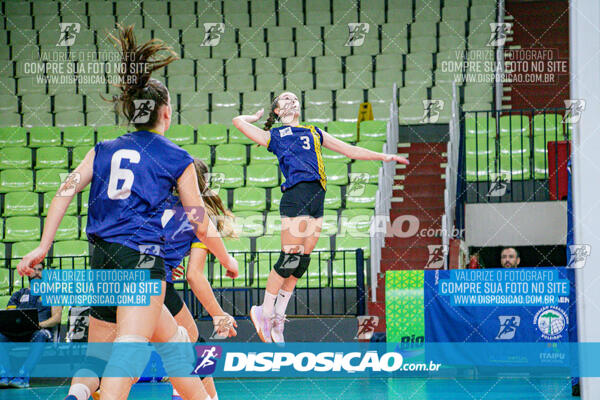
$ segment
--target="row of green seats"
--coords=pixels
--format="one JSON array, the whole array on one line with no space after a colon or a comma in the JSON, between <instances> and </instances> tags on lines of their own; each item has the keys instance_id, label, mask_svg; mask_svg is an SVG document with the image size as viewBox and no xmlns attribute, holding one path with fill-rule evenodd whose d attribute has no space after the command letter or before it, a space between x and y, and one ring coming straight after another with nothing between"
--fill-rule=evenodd
<instances>
[{"instance_id":1,"label":"row of green seats","mask_svg":"<svg viewBox=\"0 0 600 400\"><path fill-rule=\"evenodd\" d=\"M569 124L563 123L563 115L555 113L548 113L544 114L538 114L531 116L524 114L501 115L499 119L499 130L500 136L530 136L530 132L535 136L546 136L547 140L563 140L555 138L562 138L565 132L570 129ZM496 135L496 118L492 116L493 112L481 112L479 113L466 113L464 122L466 135Z\"/></svg>"},{"instance_id":2,"label":"row of green seats","mask_svg":"<svg viewBox=\"0 0 600 400\"><path fill-rule=\"evenodd\" d=\"M50 192L42 193L15 191L8 192L4 196L4 209L2 214L4 217L23 216L35 216L37 215L46 216L52 200L56 193L56 190ZM66 210L66 215L87 215L89 202L89 190L82 192L73 199Z\"/></svg>"}]
</instances>

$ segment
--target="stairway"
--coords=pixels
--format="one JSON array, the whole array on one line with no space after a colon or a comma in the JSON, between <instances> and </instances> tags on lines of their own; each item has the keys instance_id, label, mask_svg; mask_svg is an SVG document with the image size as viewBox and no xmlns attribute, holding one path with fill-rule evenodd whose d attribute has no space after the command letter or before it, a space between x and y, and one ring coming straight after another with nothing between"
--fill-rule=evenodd
<instances>
[{"instance_id":1,"label":"stairway","mask_svg":"<svg viewBox=\"0 0 600 400\"><path fill-rule=\"evenodd\" d=\"M441 218L444 212L444 204L443 195L445 187L443 176L446 160L447 143L413 143L411 144L399 144L398 153L408 157L410 165L397 165L390 216L391 224L388 229L385 246L382 250L381 271L377 278L378 282L376 302L369 300L368 307L369 316L379 316L379 324L375 332L385 332L385 272L392 270L421 270L425 268L430 258L429 245L437 245L441 250ZM417 231L414 236L406 237L409 231ZM423 230L425 235L418 236Z\"/></svg>"},{"instance_id":2,"label":"stairway","mask_svg":"<svg viewBox=\"0 0 600 400\"><path fill-rule=\"evenodd\" d=\"M565 107L564 100L569 99L569 78L568 71L569 49L569 5L567 0L541 1L526 1L509 0L506 4L506 21L513 24L513 41L507 44L511 48L551 50L555 60L566 61L567 72L555 72L547 74L553 76L554 82L548 83L510 83L504 85L504 96L511 96L503 101L503 105L510 105L513 109L534 108ZM549 55L544 57L544 62L548 61ZM531 72L531 61L528 63ZM522 56L516 60L523 60Z\"/></svg>"}]
</instances>

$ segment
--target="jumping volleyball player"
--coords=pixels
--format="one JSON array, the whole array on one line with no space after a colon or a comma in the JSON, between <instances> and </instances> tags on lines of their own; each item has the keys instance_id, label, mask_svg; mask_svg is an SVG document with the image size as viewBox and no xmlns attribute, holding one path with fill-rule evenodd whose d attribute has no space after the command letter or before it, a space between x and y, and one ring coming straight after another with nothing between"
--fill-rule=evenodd
<instances>
[{"instance_id":1,"label":"jumping volleyball player","mask_svg":"<svg viewBox=\"0 0 600 400\"><path fill-rule=\"evenodd\" d=\"M283 193L280 205L280 213L282 217L281 241L282 247L279 258L271 271L267 282L263 304L251 307L250 316L260 338L265 342L284 342L283 334L286 308L298 280L306 271L310 262L310 254L318 241L321 231L326 185L326 179L321 152L321 145L353 159L366 160L393 161L408 165L408 159L397 155L379 153L346 143L311 125L299 126L300 105L296 95L286 91L274 99L269 116L263 130L251 124L262 118L263 113L262 109L253 115L242 115L233 119L233 124L247 137L276 155L286 181L280 186ZM276 119L284 124L279 127L271 128ZM301 235L293 234L296 230L308 233Z\"/></svg>"},{"instance_id":2,"label":"jumping volleyball player","mask_svg":"<svg viewBox=\"0 0 600 400\"><path fill-rule=\"evenodd\" d=\"M169 91L161 82L151 78L151 73L177 59L173 55L157 59L156 53L171 49L162 42L153 40L137 47L132 27L125 28L119 27L119 38L111 37L122 48L121 95L115 99L126 118L131 122L136 112L135 100L151 100L155 103L146 122L134 124L137 130L113 140L99 143L88 153L69 179L61 185L49 208L40 245L21 260L17 268L21 275L32 275L32 267L44 259L51 246L58 227L75 193L66 190L79 177L75 192L79 192L91 182L90 201L87 228L88 238L93 245L90 264L93 269L148 268L152 279L161 279L161 294L152 297L149 307L92 307L90 322L90 335L95 322L116 319L116 343L127 343L110 355L102 381L100 399L126 399L136 376L140 376L150 357L151 347L147 345L150 338L162 342L189 342L188 330L178 325L164 306L165 278L163 255L162 225L156 215L164 210L164 205L173 188L177 188L183 206L197 211L188 215L193 223L195 233L232 275L237 275L237 262L228 254L218 233L209 218L204 218L204 204L199 192L193 161L189 154L164 137L164 132L170 127L171 111ZM161 356L167 373L175 371L171 380L184 399L205 400L210 399L198 378L175 378L182 365L189 365L192 354L185 346L176 346L183 350L166 351L167 343L156 343L155 348ZM143 246L154 246L160 249L159 255L151 256L151 264L138 265L139 261L148 259ZM90 396L80 385L78 394L70 393L67 398L81 400ZM81 375L97 380L93 375Z\"/></svg>"}]
</instances>

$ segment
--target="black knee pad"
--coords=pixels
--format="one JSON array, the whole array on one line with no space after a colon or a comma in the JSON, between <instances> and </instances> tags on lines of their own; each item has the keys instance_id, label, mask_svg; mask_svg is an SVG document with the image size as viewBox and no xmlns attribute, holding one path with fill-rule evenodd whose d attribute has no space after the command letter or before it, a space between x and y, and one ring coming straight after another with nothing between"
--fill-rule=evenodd
<instances>
[{"instance_id":1,"label":"black knee pad","mask_svg":"<svg viewBox=\"0 0 600 400\"><path fill-rule=\"evenodd\" d=\"M288 278L299 266L301 262L301 255L298 253L286 253L281 250L279 258L273 268L280 276L284 278Z\"/></svg>"},{"instance_id":2,"label":"black knee pad","mask_svg":"<svg viewBox=\"0 0 600 400\"><path fill-rule=\"evenodd\" d=\"M292 275L297 278L300 279L306 271L307 270L310 263L310 254L302 254L300 257L300 262L297 268L293 271Z\"/></svg>"}]
</instances>

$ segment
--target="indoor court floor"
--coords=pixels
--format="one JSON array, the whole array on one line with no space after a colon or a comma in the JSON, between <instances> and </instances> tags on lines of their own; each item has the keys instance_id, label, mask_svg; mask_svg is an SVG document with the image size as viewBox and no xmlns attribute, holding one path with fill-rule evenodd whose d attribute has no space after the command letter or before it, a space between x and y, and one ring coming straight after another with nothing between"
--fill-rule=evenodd
<instances>
[{"instance_id":1,"label":"indoor court floor","mask_svg":"<svg viewBox=\"0 0 600 400\"><path fill-rule=\"evenodd\" d=\"M221 379L217 381L218 399L255 400L291 400L316 399L331 400L335 399L352 400L379 399L442 400L549 400L557 400L572 399L570 381L566 379L553 380L520 378L490 379L351 379L346 378L314 379L289 379ZM26 389L0 389L0 400L63 400L68 390L68 386L51 386ZM171 386L167 383L145 383L135 385L129 397L132 400L171 400Z\"/></svg>"}]
</instances>

